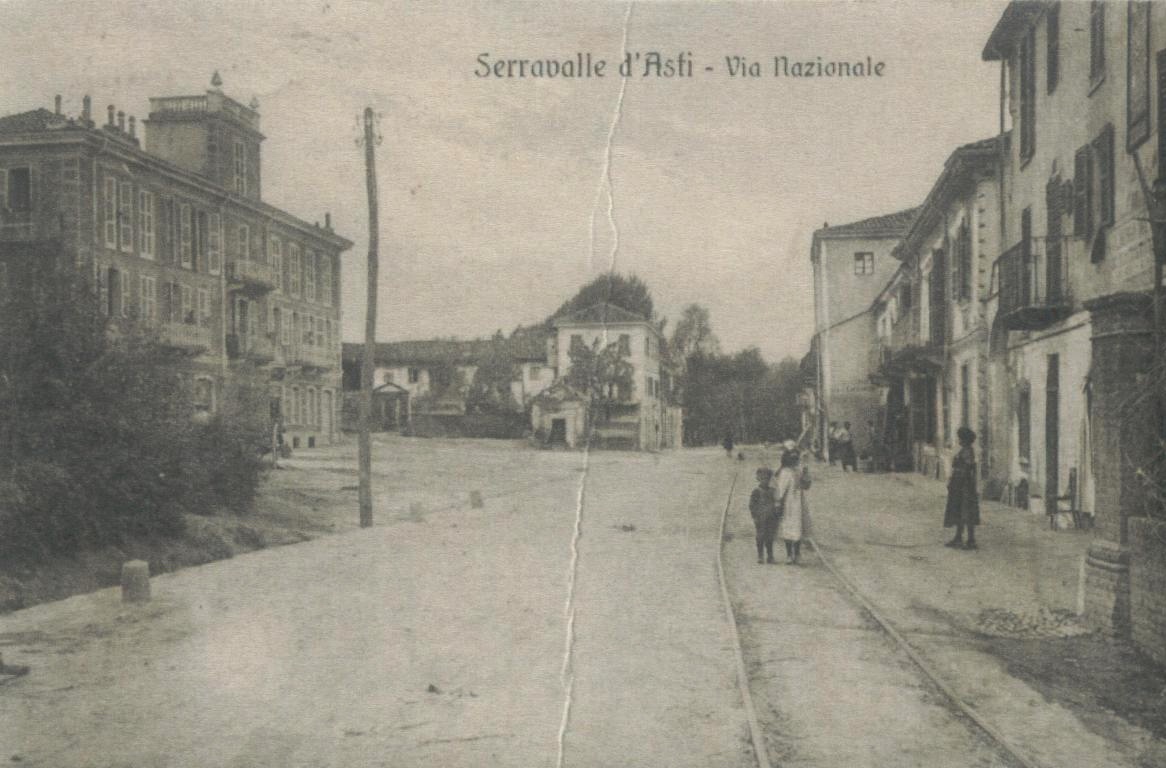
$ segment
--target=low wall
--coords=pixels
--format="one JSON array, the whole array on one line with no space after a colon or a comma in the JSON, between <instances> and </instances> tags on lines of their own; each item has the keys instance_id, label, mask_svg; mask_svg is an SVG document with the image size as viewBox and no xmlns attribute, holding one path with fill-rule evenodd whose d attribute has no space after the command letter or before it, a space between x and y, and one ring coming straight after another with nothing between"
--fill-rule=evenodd
<instances>
[{"instance_id":1,"label":"low wall","mask_svg":"<svg viewBox=\"0 0 1166 768\"><path fill-rule=\"evenodd\" d=\"M1166 665L1166 521L1132 517L1129 521L1130 553L1129 599L1131 634L1134 644L1158 662Z\"/></svg>"}]
</instances>

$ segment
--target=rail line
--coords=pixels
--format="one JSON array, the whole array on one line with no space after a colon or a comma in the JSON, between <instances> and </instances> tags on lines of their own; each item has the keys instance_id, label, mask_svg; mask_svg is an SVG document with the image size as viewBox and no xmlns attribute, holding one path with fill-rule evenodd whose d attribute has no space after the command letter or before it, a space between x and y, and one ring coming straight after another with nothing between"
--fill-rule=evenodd
<instances>
[{"instance_id":1,"label":"rail line","mask_svg":"<svg viewBox=\"0 0 1166 768\"><path fill-rule=\"evenodd\" d=\"M818 557L842 588L906 654L911 661L960 713L993 742L999 750L1025 768L1047 768L1014 744L990 722L977 712L941 677L930 663L914 648L882 613L830 560L816 539L808 538ZM758 768L773 768L769 760L763 731L757 719L735 615L723 567L723 555L728 512L731 507L740 469L734 472L733 478L722 514L716 563L723 601L731 630L736 658L738 683L748 721L753 750Z\"/></svg>"}]
</instances>

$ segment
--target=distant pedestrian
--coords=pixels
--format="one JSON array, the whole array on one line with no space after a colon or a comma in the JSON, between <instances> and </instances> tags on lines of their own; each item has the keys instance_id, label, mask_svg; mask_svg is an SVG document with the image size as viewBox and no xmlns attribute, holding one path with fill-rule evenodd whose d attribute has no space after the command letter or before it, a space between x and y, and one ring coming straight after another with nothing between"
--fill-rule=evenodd
<instances>
[{"instance_id":1,"label":"distant pedestrian","mask_svg":"<svg viewBox=\"0 0 1166 768\"><path fill-rule=\"evenodd\" d=\"M833 421L829 423L829 428L827 433L828 441L829 464L833 465L837 463L838 459L839 446L838 441L838 435L840 428L837 421Z\"/></svg>"},{"instance_id":2,"label":"distant pedestrian","mask_svg":"<svg viewBox=\"0 0 1166 768\"><path fill-rule=\"evenodd\" d=\"M757 468L756 474L758 485L751 494L749 508L755 526L757 557L758 564L765 562L774 563L773 544L780 518L774 488L769 484L774 474L770 467Z\"/></svg>"},{"instance_id":3,"label":"distant pedestrian","mask_svg":"<svg viewBox=\"0 0 1166 768\"><path fill-rule=\"evenodd\" d=\"M809 501L806 493L811 483L808 468L802 465L799 448L794 441L790 440L785 443L786 449L781 460L781 467L775 483L775 492L781 516L778 533L785 543L788 564L797 564L800 559L800 547L802 539L811 535L811 527Z\"/></svg>"},{"instance_id":4,"label":"distant pedestrian","mask_svg":"<svg viewBox=\"0 0 1166 768\"><path fill-rule=\"evenodd\" d=\"M948 492L944 518L944 527L956 527L955 537L944 546L961 549L976 550L975 528L980 522L980 512L976 480L976 461L973 445L977 435L966 426L961 426L957 432L960 449L952 461L952 467L948 485ZM967 533L966 544L963 535L966 527Z\"/></svg>"},{"instance_id":5,"label":"distant pedestrian","mask_svg":"<svg viewBox=\"0 0 1166 768\"><path fill-rule=\"evenodd\" d=\"M836 437L840 462L844 472L849 466L852 471L857 471L857 460L852 430L850 421L846 421L841 429L838 430Z\"/></svg>"},{"instance_id":6,"label":"distant pedestrian","mask_svg":"<svg viewBox=\"0 0 1166 768\"><path fill-rule=\"evenodd\" d=\"M723 448L724 448L728 457L732 459L734 443L731 433L726 433L725 437L722 443Z\"/></svg>"}]
</instances>

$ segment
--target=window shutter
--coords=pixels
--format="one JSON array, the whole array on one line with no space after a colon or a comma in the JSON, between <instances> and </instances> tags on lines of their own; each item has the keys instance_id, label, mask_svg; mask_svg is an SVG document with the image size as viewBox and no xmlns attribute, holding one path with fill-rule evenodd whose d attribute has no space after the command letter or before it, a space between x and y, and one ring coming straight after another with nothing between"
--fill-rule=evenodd
<instances>
[{"instance_id":1,"label":"window shutter","mask_svg":"<svg viewBox=\"0 0 1166 768\"><path fill-rule=\"evenodd\" d=\"M1107 124L1099 137L1100 151L1099 165L1103 174L1100 180L1098 191L1101 197L1099 208L1100 212L1100 226L1111 226L1115 220L1115 187L1114 180L1115 170L1114 155L1115 151L1114 142L1114 129L1112 124Z\"/></svg>"},{"instance_id":2,"label":"window shutter","mask_svg":"<svg viewBox=\"0 0 1166 768\"><path fill-rule=\"evenodd\" d=\"M1091 210L1091 174L1090 149L1089 145L1085 145L1076 152L1075 159L1074 196L1074 235L1089 238L1092 233Z\"/></svg>"}]
</instances>

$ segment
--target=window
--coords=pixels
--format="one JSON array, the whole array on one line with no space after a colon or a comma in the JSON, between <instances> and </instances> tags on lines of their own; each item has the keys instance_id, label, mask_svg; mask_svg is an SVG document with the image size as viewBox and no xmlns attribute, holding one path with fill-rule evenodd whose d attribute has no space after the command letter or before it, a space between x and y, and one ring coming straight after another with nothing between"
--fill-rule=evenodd
<instances>
[{"instance_id":1,"label":"window","mask_svg":"<svg viewBox=\"0 0 1166 768\"><path fill-rule=\"evenodd\" d=\"M162 220L161 233L163 237L163 246L160 250L164 260L174 264L178 259L178 217L174 198L166 197L162 203Z\"/></svg>"},{"instance_id":2,"label":"window","mask_svg":"<svg viewBox=\"0 0 1166 768\"><path fill-rule=\"evenodd\" d=\"M415 367L409 367L407 373L408 383L413 384L419 383L420 379L420 369Z\"/></svg>"},{"instance_id":3,"label":"window","mask_svg":"<svg viewBox=\"0 0 1166 768\"><path fill-rule=\"evenodd\" d=\"M205 377L199 377L194 380L193 385L192 401L195 409L199 411L214 411L214 381Z\"/></svg>"},{"instance_id":4,"label":"window","mask_svg":"<svg viewBox=\"0 0 1166 768\"><path fill-rule=\"evenodd\" d=\"M278 293L282 292L283 284L283 257L282 244L281 240L277 237L272 236L269 240L269 262L273 272L275 286L274 290Z\"/></svg>"},{"instance_id":5,"label":"window","mask_svg":"<svg viewBox=\"0 0 1166 768\"><path fill-rule=\"evenodd\" d=\"M854 275L869 275L874 273L874 256L873 252L858 252L854 254Z\"/></svg>"},{"instance_id":6,"label":"window","mask_svg":"<svg viewBox=\"0 0 1166 768\"><path fill-rule=\"evenodd\" d=\"M393 384L393 371L384 371L382 377L383 384Z\"/></svg>"},{"instance_id":7,"label":"window","mask_svg":"<svg viewBox=\"0 0 1166 768\"><path fill-rule=\"evenodd\" d=\"M6 262L0 261L0 298L3 298L7 292L8 286L8 270Z\"/></svg>"},{"instance_id":8,"label":"window","mask_svg":"<svg viewBox=\"0 0 1166 768\"><path fill-rule=\"evenodd\" d=\"M625 355L630 355L631 351L630 334L620 334L618 340L618 349L620 354Z\"/></svg>"},{"instance_id":9,"label":"window","mask_svg":"<svg viewBox=\"0 0 1166 768\"><path fill-rule=\"evenodd\" d=\"M271 306L268 317L268 336L274 341L281 327L281 311L279 307Z\"/></svg>"},{"instance_id":10,"label":"window","mask_svg":"<svg viewBox=\"0 0 1166 768\"><path fill-rule=\"evenodd\" d=\"M1105 10L1106 2L1102 0L1092 0L1090 7L1090 83L1095 84L1104 79L1105 71Z\"/></svg>"},{"instance_id":11,"label":"window","mask_svg":"<svg viewBox=\"0 0 1166 768\"><path fill-rule=\"evenodd\" d=\"M1075 176L1073 181L1074 201L1073 205L1074 227L1074 235L1087 238L1092 234L1092 221L1091 217L1092 203L1092 194L1091 174L1092 166L1090 154L1090 148L1088 144L1077 150L1075 157Z\"/></svg>"},{"instance_id":12,"label":"window","mask_svg":"<svg viewBox=\"0 0 1166 768\"><path fill-rule=\"evenodd\" d=\"M958 299L967 300L972 297L973 268L972 259L972 246L969 227L966 221L961 225L957 235L956 246L957 278Z\"/></svg>"},{"instance_id":13,"label":"window","mask_svg":"<svg viewBox=\"0 0 1166 768\"><path fill-rule=\"evenodd\" d=\"M961 426L970 428L971 424L970 408L971 406L971 381L969 364L964 363L960 369Z\"/></svg>"},{"instance_id":14,"label":"window","mask_svg":"<svg viewBox=\"0 0 1166 768\"><path fill-rule=\"evenodd\" d=\"M210 292L204 288L199 288L197 292L198 310L199 325L205 327L209 327L211 319Z\"/></svg>"},{"instance_id":15,"label":"window","mask_svg":"<svg viewBox=\"0 0 1166 768\"><path fill-rule=\"evenodd\" d=\"M300 423L303 424L306 422L307 411L305 405L305 390L297 390L297 413Z\"/></svg>"},{"instance_id":16,"label":"window","mask_svg":"<svg viewBox=\"0 0 1166 768\"><path fill-rule=\"evenodd\" d=\"M537 365L531 365L529 375L532 380L536 380L540 379L542 374L542 370L541 366Z\"/></svg>"},{"instance_id":17,"label":"window","mask_svg":"<svg viewBox=\"0 0 1166 768\"><path fill-rule=\"evenodd\" d=\"M296 424L300 424L300 415L302 408L302 402L301 393L298 387L293 387L292 392L290 406L291 413L290 418L291 423Z\"/></svg>"},{"instance_id":18,"label":"window","mask_svg":"<svg viewBox=\"0 0 1166 768\"><path fill-rule=\"evenodd\" d=\"M1134 1L1128 4L1128 35L1129 39L1127 59L1127 147L1132 150L1148 138L1151 132L1150 117L1150 26L1151 2Z\"/></svg>"},{"instance_id":19,"label":"window","mask_svg":"<svg viewBox=\"0 0 1166 768\"><path fill-rule=\"evenodd\" d=\"M233 160L234 180L234 188L237 193L243 195L247 194L246 163L246 147L243 141L236 140L234 143L234 156Z\"/></svg>"},{"instance_id":20,"label":"window","mask_svg":"<svg viewBox=\"0 0 1166 768\"><path fill-rule=\"evenodd\" d=\"M299 246L294 243L289 243L288 248L289 272L290 272L289 287L289 291L292 296L298 298L300 294L301 269L302 269Z\"/></svg>"},{"instance_id":21,"label":"window","mask_svg":"<svg viewBox=\"0 0 1166 768\"><path fill-rule=\"evenodd\" d=\"M327 344L328 336L326 332L325 322L323 318L316 318L315 327L316 325L316 345L321 348L325 348Z\"/></svg>"},{"instance_id":22,"label":"window","mask_svg":"<svg viewBox=\"0 0 1166 768\"><path fill-rule=\"evenodd\" d=\"M1049 8L1046 15L1046 65L1047 93L1051 94L1055 91L1059 78L1059 22L1060 2L1055 2Z\"/></svg>"},{"instance_id":23,"label":"window","mask_svg":"<svg viewBox=\"0 0 1166 768\"><path fill-rule=\"evenodd\" d=\"M7 180L5 186L4 207L13 212L27 212L32 210L31 170L26 167L21 168L11 168L6 171Z\"/></svg>"},{"instance_id":24,"label":"window","mask_svg":"<svg viewBox=\"0 0 1166 768\"><path fill-rule=\"evenodd\" d=\"M332 266L332 261L330 256L322 254L319 257L318 281L319 285L320 301L327 306L331 306L333 299Z\"/></svg>"},{"instance_id":25,"label":"window","mask_svg":"<svg viewBox=\"0 0 1166 768\"><path fill-rule=\"evenodd\" d=\"M193 325L197 323L197 318L195 304L195 290L192 286L184 285L181 288L181 300L182 322Z\"/></svg>"},{"instance_id":26,"label":"window","mask_svg":"<svg viewBox=\"0 0 1166 768\"><path fill-rule=\"evenodd\" d=\"M119 188L119 208L118 212L119 230L119 242L121 250L127 252L133 252L133 212L134 198L132 184L122 182Z\"/></svg>"},{"instance_id":27,"label":"window","mask_svg":"<svg viewBox=\"0 0 1166 768\"><path fill-rule=\"evenodd\" d=\"M1097 262L1103 259L1105 254L1105 238L1096 236L1101 231L1115 222L1114 145L1114 130L1112 125L1107 125L1096 139L1079 149L1075 156L1074 203L1074 234L1092 242L1091 260Z\"/></svg>"},{"instance_id":28,"label":"window","mask_svg":"<svg viewBox=\"0 0 1166 768\"><path fill-rule=\"evenodd\" d=\"M155 258L156 250L154 195L146 190L139 190L139 246L141 255L145 258L151 259Z\"/></svg>"},{"instance_id":29,"label":"window","mask_svg":"<svg viewBox=\"0 0 1166 768\"><path fill-rule=\"evenodd\" d=\"M584 344L583 337L581 334L572 334L570 338L570 348L572 349L576 347Z\"/></svg>"},{"instance_id":30,"label":"window","mask_svg":"<svg viewBox=\"0 0 1166 768\"><path fill-rule=\"evenodd\" d=\"M117 248L117 179L107 175L104 179L103 205L104 229L104 243L107 248Z\"/></svg>"},{"instance_id":31,"label":"window","mask_svg":"<svg viewBox=\"0 0 1166 768\"><path fill-rule=\"evenodd\" d=\"M290 345L291 333L291 322L292 318L287 313L283 313L282 322L280 329L280 343L285 347Z\"/></svg>"},{"instance_id":32,"label":"window","mask_svg":"<svg viewBox=\"0 0 1166 768\"><path fill-rule=\"evenodd\" d=\"M193 267L193 213L190 204L182 204L180 210L180 262L182 267L189 269Z\"/></svg>"},{"instance_id":33,"label":"window","mask_svg":"<svg viewBox=\"0 0 1166 768\"><path fill-rule=\"evenodd\" d=\"M117 301L118 307L121 317L126 318L130 317L130 311L132 298L131 275L127 272L119 272L119 280Z\"/></svg>"},{"instance_id":34,"label":"window","mask_svg":"<svg viewBox=\"0 0 1166 768\"><path fill-rule=\"evenodd\" d=\"M1018 395L1016 412L1017 428L1017 453L1022 462L1028 463L1031 455L1031 426L1030 422L1031 406L1031 393L1028 384L1023 384Z\"/></svg>"},{"instance_id":35,"label":"window","mask_svg":"<svg viewBox=\"0 0 1166 768\"><path fill-rule=\"evenodd\" d=\"M220 213L210 213L208 217L207 246L207 268L210 274L219 274L221 269L222 239L222 222Z\"/></svg>"},{"instance_id":36,"label":"window","mask_svg":"<svg viewBox=\"0 0 1166 768\"><path fill-rule=\"evenodd\" d=\"M305 299L308 301L316 301L316 252L307 250L304 254L304 287Z\"/></svg>"},{"instance_id":37,"label":"window","mask_svg":"<svg viewBox=\"0 0 1166 768\"><path fill-rule=\"evenodd\" d=\"M236 251L237 257L241 260L246 261L250 260L251 250L250 233L248 224L239 224L236 231Z\"/></svg>"},{"instance_id":38,"label":"window","mask_svg":"<svg viewBox=\"0 0 1166 768\"><path fill-rule=\"evenodd\" d=\"M142 320L149 324L157 321L157 295L156 278L148 276L141 275L139 279L139 314Z\"/></svg>"},{"instance_id":39,"label":"window","mask_svg":"<svg viewBox=\"0 0 1166 768\"><path fill-rule=\"evenodd\" d=\"M1036 99L1035 40L1035 28L1030 28L1023 39L1020 51L1019 73L1020 79L1019 95L1020 101L1020 141L1019 148L1021 162L1026 161L1034 155L1036 140Z\"/></svg>"}]
</instances>

